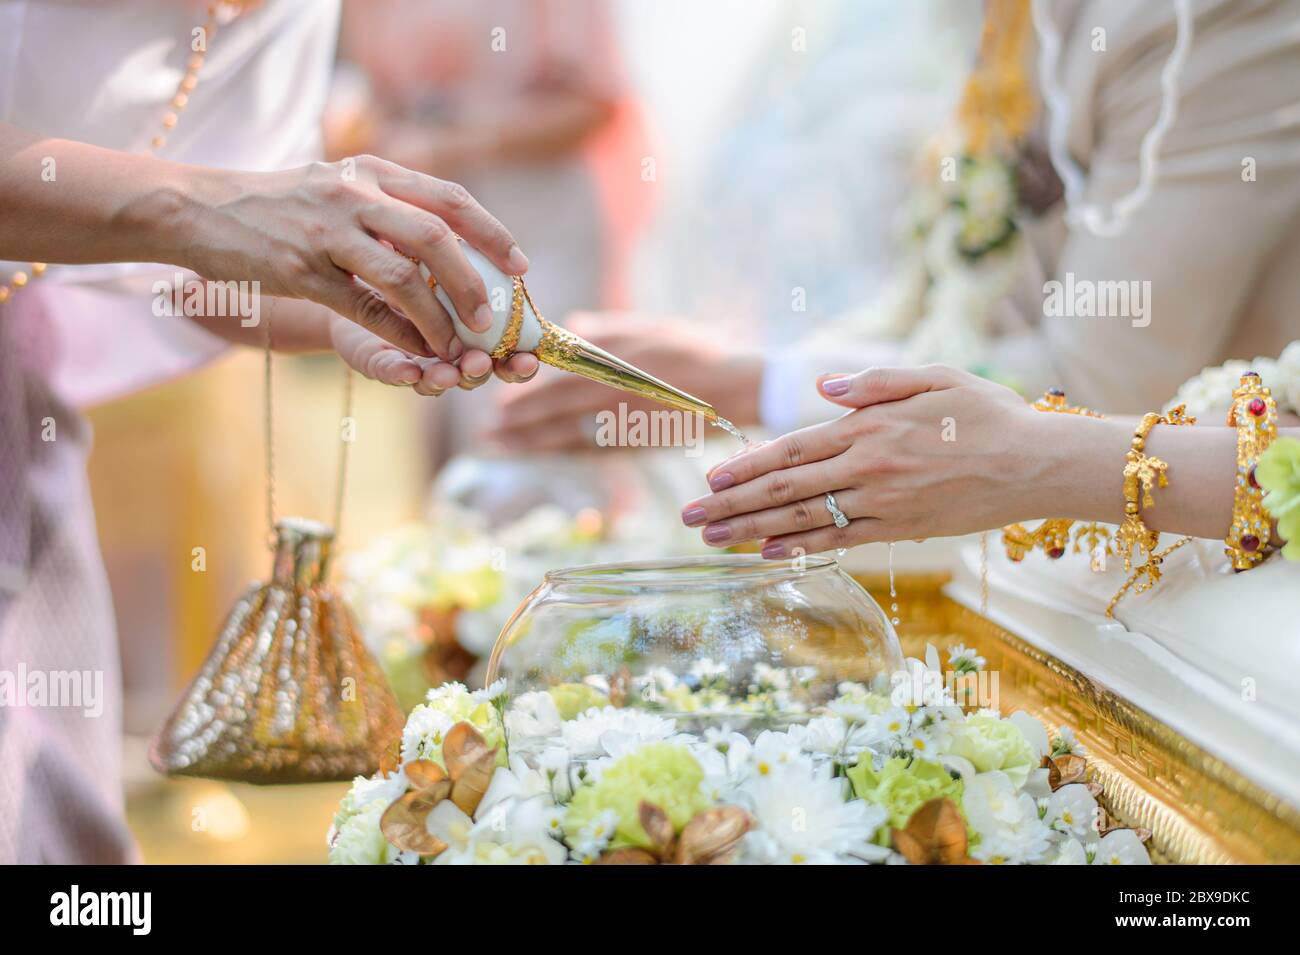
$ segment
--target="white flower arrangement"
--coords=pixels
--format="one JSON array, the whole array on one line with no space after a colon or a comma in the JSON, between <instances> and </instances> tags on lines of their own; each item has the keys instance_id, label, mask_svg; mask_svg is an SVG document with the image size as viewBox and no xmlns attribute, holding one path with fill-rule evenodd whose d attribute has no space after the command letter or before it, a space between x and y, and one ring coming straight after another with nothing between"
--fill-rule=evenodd
<instances>
[{"instance_id":1,"label":"white flower arrangement","mask_svg":"<svg viewBox=\"0 0 1300 955\"><path fill-rule=\"evenodd\" d=\"M1263 383L1270 389L1280 412L1300 413L1300 339L1289 344L1277 358L1257 357L1253 361L1233 360L1218 366L1208 367L1184 383L1166 406L1166 410L1184 403L1188 414L1212 423L1222 423L1231 405L1232 392L1239 386L1241 375L1252 370L1259 374Z\"/></svg>"},{"instance_id":2,"label":"white flower arrangement","mask_svg":"<svg viewBox=\"0 0 1300 955\"><path fill-rule=\"evenodd\" d=\"M1083 760L1068 730L1055 740L1029 715L963 710L942 688L923 701L909 697L916 678L935 673L939 657L931 648L927 662L912 659L890 687L843 683L827 705L813 704L800 690L807 676L798 669L765 668L732 681L720 664L701 660L683 677L657 670L631 680L593 679L511 697L503 680L478 693L454 683L434 689L408 719L398 758L372 778L358 778L342 801L328 840L331 864L476 864L645 863L850 864L942 861L1023 864L1150 863L1141 836L1134 830L1102 829L1106 816L1083 777ZM984 662L959 646L949 653L953 663L968 671Z\"/></svg>"}]
</instances>

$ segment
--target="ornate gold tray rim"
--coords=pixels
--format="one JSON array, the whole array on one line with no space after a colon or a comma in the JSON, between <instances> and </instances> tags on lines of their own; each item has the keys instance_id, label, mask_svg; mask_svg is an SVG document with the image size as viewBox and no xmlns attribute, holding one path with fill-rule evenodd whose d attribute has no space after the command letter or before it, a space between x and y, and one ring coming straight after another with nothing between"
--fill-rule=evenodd
<instances>
[{"instance_id":1,"label":"ornate gold tray rim","mask_svg":"<svg viewBox=\"0 0 1300 955\"><path fill-rule=\"evenodd\" d=\"M895 582L900 620L898 630L905 654L919 657L930 642L942 649L962 641L987 659L986 670L997 672L1002 711L1024 709L1050 727L1069 726L1087 750L1091 777L1103 786L1106 810L1125 824L1152 830L1150 847L1154 861L1177 864L1300 863L1300 811L1129 701L987 618L946 596L941 590L950 577L945 574L899 574ZM857 575L857 579L880 601L889 593L888 581L882 576Z\"/></svg>"}]
</instances>

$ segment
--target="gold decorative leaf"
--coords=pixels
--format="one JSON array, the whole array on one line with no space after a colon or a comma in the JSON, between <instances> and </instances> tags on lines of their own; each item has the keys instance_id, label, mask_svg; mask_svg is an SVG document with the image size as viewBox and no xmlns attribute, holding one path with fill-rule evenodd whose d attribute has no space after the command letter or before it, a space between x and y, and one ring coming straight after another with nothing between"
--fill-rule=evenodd
<instances>
[{"instance_id":1,"label":"gold decorative leaf","mask_svg":"<svg viewBox=\"0 0 1300 955\"><path fill-rule=\"evenodd\" d=\"M389 743L381 753L379 769L381 775L386 776L390 775L398 770L401 764L400 747L400 737Z\"/></svg>"},{"instance_id":2,"label":"gold decorative leaf","mask_svg":"<svg viewBox=\"0 0 1300 955\"><path fill-rule=\"evenodd\" d=\"M596 860L596 864L605 865L651 865L658 864L659 860L653 853L645 849L628 847L605 852Z\"/></svg>"},{"instance_id":3,"label":"gold decorative leaf","mask_svg":"<svg viewBox=\"0 0 1300 955\"><path fill-rule=\"evenodd\" d=\"M639 804L639 820L652 844L652 850L665 859L670 856L675 834L672 823L664 810L658 806L643 800Z\"/></svg>"},{"instance_id":4,"label":"gold decorative leaf","mask_svg":"<svg viewBox=\"0 0 1300 955\"><path fill-rule=\"evenodd\" d=\"M1086 761L1083 757L1073 754L1064 754L1060 756L1048 758L1048 780L1050 788L1055 791L1066 785L1083 782L1086 772Z\"/></svg>"},{"instance_id":5,"label":"gold decorative leaf","mask_svg":"<svg viewBox=\"0 0 1300 955\"><path fill-rule=\"evenodd\" d=\"M411 761L406 764L406 773L410 786L417 791L430 788L447 778L446 772L435 762L425 759Z\"/></svg>"},{"instance_id":6,"label":"gold decorative leaf","mask_svg":"<svg viewBox=\"0 0 1300 955\"><path fill-rule=\"evenodd\" d=\"M743 810L732 805L700 812L687 823L678 840L675 860L677 864L698 865L725 864L731 861L743 836L753 827L753 819Z\"/></svg>"},{"instance_id":7,"label":"gold decorative leaf","mask_svg":"<svg viewBox=\"0 0 1300 955\"><path fill-rule=\"evenodd\" d=\"M965 822L954 802L946 797L929 800L912 814L905 829L893 829L894 846L911 865L946 865L979 864L967 856L968 847Z\"/></svg>"},{"instance_id":8,"label":"gold decorative leaf","mask_svg":"<svg viewBox=\"0 0 1300 955\"><path fill-rule=\"evenodd\" d=\"M448 732L443 743L443 755L448 774L453 781L458 780L464 771L476 762L484 752L491 752L482 736L468 722L458 722Z\"/></svg>"},{"instance_id":9,"label":"gold decorative leaf","mask_svg":"<svg viewBox=\"0 0 1300 955\"><path fill-rule=\"evenodd\" d=\"M473 816L488 788L495 770L496 756L496 749L483 749L471 764L460 764L458 773L452 786L450 798L466 815Z\"/></svg>"},{"instance_id":10,"label":"gold decorative leaf","mask_svg":"<svg viewBox=\"0 0 1300 955\"><path fill-rule=\"evenodd\" d=\"M380 828L387 841L400 850L414 852L427 856L436 856L446 848L446 844L430 833L425 822L430 812L450 792L451 782L444 780L427 789L407 793L390 805L381 818Z\"/></svg>"}]
</instances>

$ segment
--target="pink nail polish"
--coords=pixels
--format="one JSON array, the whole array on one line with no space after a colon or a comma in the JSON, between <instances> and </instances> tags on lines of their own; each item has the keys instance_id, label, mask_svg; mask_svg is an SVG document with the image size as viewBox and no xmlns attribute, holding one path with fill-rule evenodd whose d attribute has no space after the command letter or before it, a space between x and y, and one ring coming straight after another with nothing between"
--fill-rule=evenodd
<instances>
[{"instance_id":1,"label":"pink nail polish","mask_svg":"<svg viewBox=\"0 0 1300 955\"><path fill-rule=\"evenodd\" d=\"M735 484L734 476L729 472L718 472L709 476L708 482L712 491L720 491L730 487Z\"/></svg>"},{"instance_id":2,"label":"pink nail polish","mask_svg":"<svg viewBox=\"0 0 1300 955\"><path fill-rule=\"evenodd\" d=\"M825 394L833 396L841 396L847 393L850 389L851 383L848 378L836 378L827 380L823 383L822 388Z\"/></svg>"},{"instance_id":3,"label":"pink nail polish","mask_svg":"<svg viewBox=\"0 0 1300 955\"><path fill-rule=\"evenodd\" d=\"M516 245L511 248L508 257L508 264L513 274L520 274L528 270L529 265L529 261L520 248Z\"/></svg>"},{"instance_id":4,"label":"pink nail polish","mask_svg":"<svg viewBox=\"0 0 1300 955\"><path fill-rule=\"evenodd\" d=\"M725 525L712 525L704 529L703 537L706 542L712 544L717 544L727 541L731 536L731 530Z\"/></svg>"},{"instance_id":5,"label":"pink nail polish","mask_svg":"<svg viewBox=\"0 0 1300 955\"><path fill-rule=\"evenodd\" d=\"M448 348L449 361L455 361L464 353L464 344L457 338L453 338Z\"/></svg>"},{"instance_id":6,"label":"pink nail polish","mask_svg":"<svg viewBox=\"0 0 1300 955\"><path fill-rule=\"evenodd\" d=\"M773 542L764 546L761 551L761 556L766 559L779 559L785 556L786 552L785 547L782 543Z\"/></svg>"},{"instance_id":7,"label":"pink nail polish","mask_svg":"<svg viewBox=\"0 0 1300 955\"><path fill-rule=\"evenodd\" d=\"M682 520L686 526L696 526L705 522L706 518L706 513L704 508L696 506L685 509L682 514Z\"/></svg>"}]
</instances>

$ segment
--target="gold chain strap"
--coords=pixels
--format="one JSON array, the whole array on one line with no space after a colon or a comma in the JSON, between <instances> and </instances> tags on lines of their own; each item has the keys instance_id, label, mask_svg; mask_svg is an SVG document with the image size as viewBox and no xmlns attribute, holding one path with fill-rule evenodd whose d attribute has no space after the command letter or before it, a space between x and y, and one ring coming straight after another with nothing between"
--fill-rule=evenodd
<instances>
[{"instance_id":1,"label":"gold chain strap","mask_svg":"<svg viewBox=\"0 0 1300 955\"><path fill-rule=\"evenodd\" d=\"M276 301L273 299L267 315L264 357L264 422L266 497L266 511L269 545L274 549L276 538L276 492L274 427L273 354L272 320ZM333 508L333 528L335 542L340 535L351 439L340 435L340 446L336 471L336 484ZM353 402L353 381L351 369L344 362L343 367L343 423L352 418Z\"/></svg>"}]
</instances>

